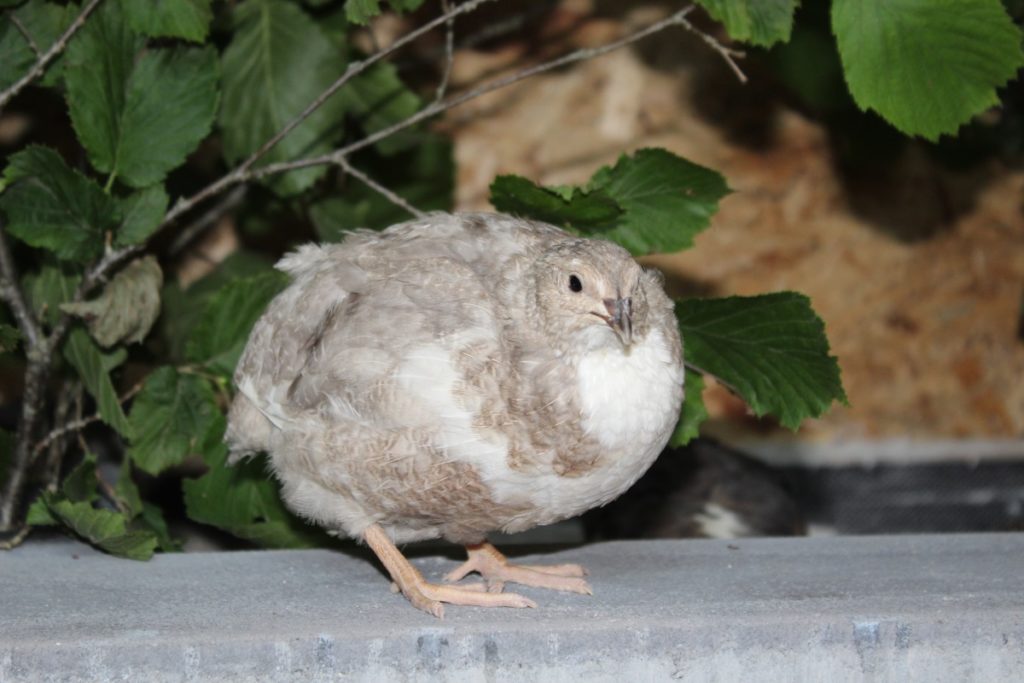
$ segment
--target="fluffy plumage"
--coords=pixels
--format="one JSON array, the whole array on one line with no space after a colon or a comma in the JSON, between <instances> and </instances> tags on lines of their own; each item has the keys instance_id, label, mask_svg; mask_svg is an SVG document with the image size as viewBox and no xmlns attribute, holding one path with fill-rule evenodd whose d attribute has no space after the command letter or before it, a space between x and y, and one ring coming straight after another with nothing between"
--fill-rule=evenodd
<instances>
[{"instance_id":1,"label":"fluffy plumage","mask_svg":"<svg viewBox=\"0 0 1024 683\"><path fill-rule=\"evenodd\" d=\"M481 544L490 530L516 531L570 517L614 499L647 469L664 446L674 426L683 396L681 347L672 307L656 274L642 270L624 249L607 242L577 238L549 225L492 214L435 214L379 232L358 231L336 245L306 245L277 264L294 282L272 302L254 328L235 375L238 393L230 411L227 439L235 458L259 451L268 452L286 502L295 512L328 528L368 542L381 555L378 545L440 537L468 545ZM426 608L396 579L413 603L439 614L435 599ZM584 591L582 580L555 588Z\"/></svg>"}]
</instances>

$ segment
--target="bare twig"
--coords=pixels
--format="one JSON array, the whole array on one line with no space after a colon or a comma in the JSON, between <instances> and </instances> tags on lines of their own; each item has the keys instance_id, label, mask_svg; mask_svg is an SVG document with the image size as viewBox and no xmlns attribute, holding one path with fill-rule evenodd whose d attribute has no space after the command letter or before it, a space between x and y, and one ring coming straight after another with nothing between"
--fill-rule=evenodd
<instances>
[{"instance_id":1,"label":"bare twig","mask_svg":"<svg viewBox=\"0 0 1024 683\"><path fill-rule=\"evenodd\" d=\"M29 350L37 348L42 337L37 320L27 304L20 286L2 222L0 222L0 298L7 302L14 315L19 328L27 343Z\"/></svg>"},{"instance_id":2,"label":"bare twig","mask_svg":"<svg viewBox=\"0 0 1024 683\"><path fill-rule=\"evenodd\" d=\"M34 39L18 17L14 11L9 13L8 17L12 23L25 39L33 53L37 59L41 57L41 53L39 48Z\"/></svg>"},{"instance_id":3,"label":"bare twig","mask_svg":"<svg viewBox=\"0 0 1024 683\"><path fill-rule=\"evenodd\" d=\"M456 16L473 11L480 5L494 0L470 0L456 7L403 36L387 47L360 61L351 63L343 74L291 121L262 145L236 168L213 183L187 199L179 200L166 215L160 227L162 228L203 200L239 183L248 181L254 177L251 167L350 80L370 67L414 40Z\"/></svg>"},{"instance_id":4,"label":"bare twig","mask_svg":"<svg viewBox=\"0 0 1024 683\"><path fill-rule=\"evenodd\" d=\"M666 18L615 41L602 46L577 50L566 55L491 81L468 91L428 106L404 120L369 135L362 139L327 154L293 161L270 164L252 172L250 177L257 179L293 170L326 164L337 163L338 158L347 157L355 152L435 115L460 105L468 101L536 75L573 63L601 56L636 42L671 26L683 26L694 32L700 33L685 17L696 8L692 4Z\"/></svg>"},{"instance_id":5,"label":"bare twig","mask_svg":"<svg viewBox=\"0 0 1024 683\"><path fill-rule=\"evenodd\" d=\"M56 443L64 436L82 429L87 426L101 419L98 413L97 413L68 422L59 427L55 428L51 431L38 442L33 449L33 457L37 457L50 445Z\"/></svg>"},{"instance_id":6,"label":"bare twig","mask_svg":"<svg viewBox=\"0 0 1024 683\"><path fill-rule=\"evenodd\" d=\"M27 524L22 524L13 536L6 540L0 541L0 550L10 550L20 545L30 533L32 528Z\"/></svg>"},{"instance_id":7,"label":"bare twig","mask_svg":"<svg viewBox=\"0 0 1024 683\"><path fill-rule=\"evenodd\" d=\"M454 16L450 16L445 25L445 58L444 69L441 80L436 90L434 101L435 104L443 100L450 80L452 70L454 55ZM450 14L450 0L442 0L442 9L445 14Z\"/></svg>"},{"instance_id":8,"label":"bare twig","mask_svg":"<svg viewBox=\"0 0 1024 683\"><path fill-rule=\"evenodd\" d=\"M31 69L16 82L0 93L0 111L16 95L26 86L42 74L50 61L63 51L71 37L80 29L89 15L101 0L90 0L76 18L65 31L37 60Z\"/></svg>"},{"instance_id":9,"label":"bare twig","mask_svg":"<svg viewBox=\"0 0 1024 683\"><path fill-rule=\"evenodd\" d=\"M42 446L37 445L33 450L30 466L44 449L48 450L44 470L44 478L46 490L57 491L60 471L60 465L66 445L66 433L63 433L49 440ZM68 415L74 402L79 410L82 402L74 400L81 397L81 382L71 382L63 379L57 398L57 403L52 424L62 424L68 421ZM69 388L69 384L77 384L77 393Z\"/></svg>"},{"instance_id":10,"label":"bare twig","mask_svg":"<svg viewBox=\"0 0 1024 683\"><path fill-rule=\"evenodd\" d=\"M37 430L41 416L45 385L51 362L52 351L41 331L38 322L26 302L18 281L2 224L0 224L0 295L10 306L26 342L26 365L21 415L19 421L8 475L0 501L0 531L10 531L19 506L21 489L25 481L30 457L30 444Z\"/></svg>"},{"instance_id":11,"label":"bare twig","mask_svg":"<svg viewBox=\"0 0 1024 683\"><path fill-rule=\"evenodd\" d=\"M219 220L223 215L242 202L249 189L243 185L235 188L210 209L178 233L169 248L169 254L173 256L180 252L197 236Z\"/></svg>"},{"instance_id":12,"label":"bare twig","mask_svg":"<svg viewBox=\"0 0 1024 683\"><path fill-rule=\"evenodd\" d=\"M91 415L66 422L53 429L37 442L33 449L33 457L37 457L49 445L67 434L78 431L89 425L102 419L98 411ZM139 381L118 398L118 403L122 405L139 393L144 385L144 381ZM69 395L73 392L65 392ZM60 418L59 423L64 421Z\"/></svg>"},{"instance_id":13,"label":"bare twig","mask_svg":"<svg viewBox=\"0 0 1024 683\"><path fill-rule=\"evenodd\" d=\"M20 506L22 490L27 477L32 441L37 430L42 411L45 387L51 364L51 353L48 347L41 350L30 349L24 379L24 390L22 398L22 410L18 425L8 476L0 502L0 532L11 530L15 525L15 518Z\"/></svg>"},{"instance_id":14,"label":"bare twig","mask_svg":"<svg viewBox=\"0 0 1024 683\"><path fill-rule=\"evenodd\" d=\"M396 193L374 180L364 173L351 165L345 157L340 157L335 161L344 171L353 176L392 203L418 218L424 217L426 213L416 208Z\"/></svg>"},{"instance_id":15,"label":"bare twig","mask_svg":"<svg viewBox=\"0 0 1024 683\"><path fill-rule=\"evenodd\" d=\"M735 58L743 58L746 56L745 52L722 45L719 41L709 34L698 29L691 23L685 20L680 23L686 29L700 38L708 45L719 54L732 70L741 83L746 83L748 78L735 61Z\"/></svg>"}]
</instances>

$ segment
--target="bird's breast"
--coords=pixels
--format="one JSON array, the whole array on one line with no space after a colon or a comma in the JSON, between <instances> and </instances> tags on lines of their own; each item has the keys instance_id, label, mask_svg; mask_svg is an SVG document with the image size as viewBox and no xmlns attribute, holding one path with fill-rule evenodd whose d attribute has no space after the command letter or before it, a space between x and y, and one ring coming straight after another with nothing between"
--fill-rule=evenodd
<instances>
[{"instance_id":1,"label":"bird's breast","mask_svg":"<svg viewBox=\"0 0 1024 683\"><path fill-rule=\"evenodd\" d=\"M655 328L640 342L633 345L628 351L616 347L596 349L586 354L580 361L577 374L584 430L610 452L640 455L657 454L664 446L677 420L683 395L683 368L678 359L678 352L670 347L670 342L660 330Z\"/></svg>"}]
</instances>

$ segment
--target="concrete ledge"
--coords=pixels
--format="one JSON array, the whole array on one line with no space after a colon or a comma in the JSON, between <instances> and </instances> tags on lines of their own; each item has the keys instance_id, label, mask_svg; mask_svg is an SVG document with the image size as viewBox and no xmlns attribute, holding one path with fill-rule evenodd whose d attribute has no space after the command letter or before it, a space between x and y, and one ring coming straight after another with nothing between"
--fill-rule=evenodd
<instances>
[{"instance_id":1,"label":"concrete ledge","mask_svg":"<svg viewBox=\"0 0 1024 683\"><path fill-rule=\"evenodd\" d=\"M85 680L540 680L819 680L1020 681L1024 673L1024 534L721 541L666 541L602 543L530 558L535 561L580 561L591 570L593 598L523 588L541 606L535 610L494 610L449 606L443 622L415 610L389 589L375 565L359 557L332 551L239 552L159 556L147 564L113 559L68 542L37 542L0 556L0 681ZM439 579L453 560L427 556L416 561L428 578Z\"/></svg>"}]
</instances>

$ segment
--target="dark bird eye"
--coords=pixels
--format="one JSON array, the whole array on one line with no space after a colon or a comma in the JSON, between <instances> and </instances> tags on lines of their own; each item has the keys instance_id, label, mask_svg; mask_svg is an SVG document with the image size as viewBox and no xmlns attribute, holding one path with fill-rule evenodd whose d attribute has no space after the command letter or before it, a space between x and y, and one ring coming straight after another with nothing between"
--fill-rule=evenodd
<instances>
[{"instance_id":1,"label":"dark bird eye","mask_svg":"<svg viewBox=\"0 0 1024 683\"><path fill-rule=\"evenodd\" d=\"M577 293L582 291L583 286L579 278L575 275L570 275L569 280L569 286L570 290Z\"/></svg>"}]
</instances>

